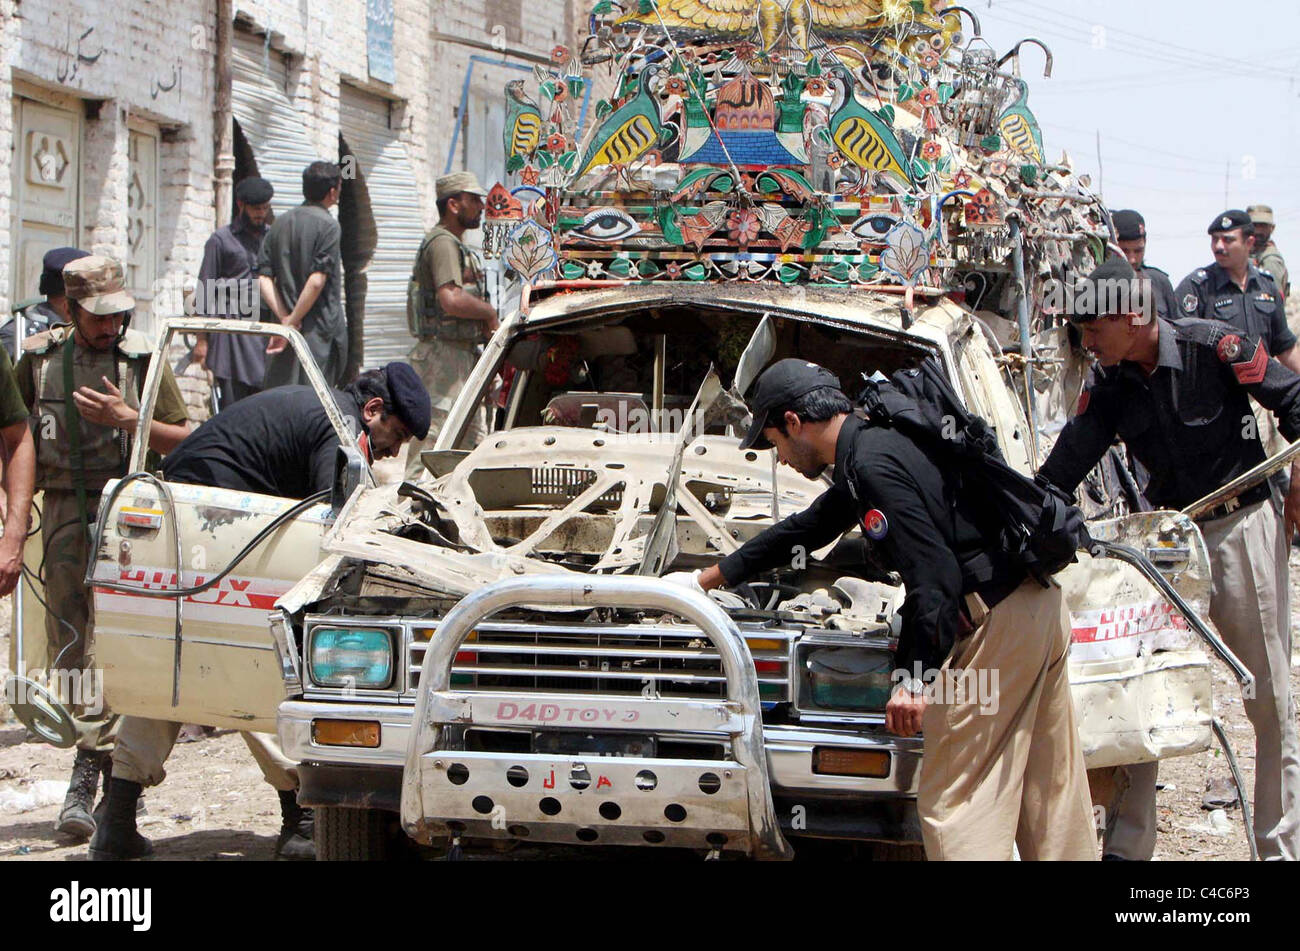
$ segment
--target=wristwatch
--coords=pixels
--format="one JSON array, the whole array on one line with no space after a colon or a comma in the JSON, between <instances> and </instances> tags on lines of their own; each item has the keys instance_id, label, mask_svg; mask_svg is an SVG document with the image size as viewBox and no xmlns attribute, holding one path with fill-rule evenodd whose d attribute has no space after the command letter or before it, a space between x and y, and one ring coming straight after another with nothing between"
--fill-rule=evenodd
<instances>
[{"instance_id":1,"label":"wristwatch","mask_svg":"<svg viewBox=\"0 0 1300 951\"><path fill-rule=\"evenodd\" d=\"M910 677L902 679L898 685L907 692L915 696L922 695L925 690L925 685L923 681L918 678Z\"/></svg>"}]
</instances>

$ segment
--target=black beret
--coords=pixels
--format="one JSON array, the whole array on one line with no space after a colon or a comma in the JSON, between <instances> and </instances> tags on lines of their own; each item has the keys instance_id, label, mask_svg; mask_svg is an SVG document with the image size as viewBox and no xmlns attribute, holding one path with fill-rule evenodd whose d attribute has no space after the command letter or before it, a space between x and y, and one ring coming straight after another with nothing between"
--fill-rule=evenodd
<instances>
[{"instance_id":1,"label":"black beret","mask_svg":"<svg viewBox=\"0 0 1300 951\"><path fill-rule=\"evenodd\" d=\"M1216 217L1207 230L1208 235L1240 228L1247 234L1253 233L1254 227L1252 220L1246 212L1239 209L1231 209Z\"/></svg>"},{"instance_id":2,"label":"black beret","mask_svg":"<svg viewBox=\"0 0 1300 951\"><path fill-rule=\"evenodd\" d=\"M1144 218L1137 211L1129 209L1116 211L1111 215L1117 240L1126 241L1139 239L1145 237L1146 233Z\"/></svg>"},{"instance_id":3,"label":"black beret","mask_svg":"<svg viewBox=\"0 0 1300 951\"><path fill-rule=\"evenodd\" d=\"M267 203L272 199L274 192L272 184L263 178L253 176L242 179L235 187L235 199L243 203L255 205Z\"/></svg>"},{"instance_id":4,"label":"black beret","mask_svg":"<svg viewBox=\"0 0 1300 951\"><path fill-rule=\"evenodd\" d=\"M1134 270L1124 257L1115 255L1108 258L1088 275L1075 283L1069 318L1075 323L1086 323L1102 317L1134 312L1143 313L1152 300L1149 290L1149 279L1138 279ZM1136 290L1138 297L1135 301L1133 294Z\"/></svg>"},{"instance_id":5,"label":"black beret","mask_svg":"<svg viewBox=\"0 0 1300 951\"><path fill-rule=\"evenodd\" d=\"M90 256L89 252L71 247L59 247L46 252L42 260L42 273L40 277L38 291L47 296L65 294L65 288L62 272L64 267L72 261Z\"/></svg>"},{"instance_id":6,"label":"black beret","mask_svg":"<svg viewBox=\"0 0 1300 951\"><path fill-rule=\"evenodd\" d=\"M423 440L427 437L431 421L431 401L425 386L414 369L406 363L394 361L383 368L395 413L417 439Z\"/></svg>"}]
</instances>

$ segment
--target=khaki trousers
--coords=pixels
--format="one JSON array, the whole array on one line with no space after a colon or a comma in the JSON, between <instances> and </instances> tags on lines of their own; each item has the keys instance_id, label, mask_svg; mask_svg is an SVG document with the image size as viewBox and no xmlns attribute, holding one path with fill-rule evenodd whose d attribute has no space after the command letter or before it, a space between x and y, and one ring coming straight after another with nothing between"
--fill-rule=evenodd
<instances>
[{"instance_id":1,"label":"khaki trousers","mask_svg":"<svg viewBox=\"0 0 1300 951\"><path fill-rule=\"evenodd\" d=\"M408 445L405 480L417 481L426 472L420 457L421 451L432 448L456 400L478 360L474 343L467 341L448 341L426 338L417 342L408 355L408 361L415 370L428 391L431 402L431 424L425 440L412 439ZM469 426L457 444L458 448L473 449L486 434L488 429L483 408L479 405L471 415Z\"/></svg>"},{"instance_id":2,"label":"khaki trousers","mask_svg":"<svg viewBox=\"0 0 1300 951\"><path fill-rule=\"evenodd\" d=\"M986 683L993 701L982 708L976 697L939 696L924 713L924 753L917 806L929 860L1010 860L1014 843L1025 860L1096 860L1097 854L1092 808L1068 681L1068 653L1072 627L1061 589L1055 585L1045 589L1032 580L1024 583L990 611L974 632L956 643L937 682L955 691L954 681Z\"/></svg>"},{"instance_id":3,"label":"khaki trousers","mask_svg":"<svg viewBox=\"0 0 1300 951\"><path fill-rule=\"evenodd\" d=\"M1102 854L1133 861L1147 861L1153 857L1157 832L1156 787L1158 775L1158 760L1115 767L1113 771L1115 794L1106 808Z\"/></svg>"},{"instance_id":4,"label":"khaki trousers","mask_svg":"<svg viewBox=\"0 0 1300 951\"><path fill-rule=\"evenodd\" d=\"M1210 618L1229 647L1257 679L1253 697L1242 694L1245 711L1256 733L1256 749L1253 821L1256 844L1261 859L1296 859L1300 857L1300 749L1297 739L1296 710L1290 687L1291 648L1288 558L1290 546L1277 505L1266 500L1200 526L1211 557L1212 583Z\"/></svg>"},{"instance_id":5,"label":"khaki trousers","mask_svg":"<svg viewBox=\"0 0 1300 951\"><path fill-rule=\"evenodd\" d=\"M81 526L76 492L48 489L43 494L41 513L44 589L42 596L46 603L45 622L49 662L51 669L80 672L81 679L75 690L82 698L59 698L70 703L78 731L76 746L79 750L103 752L112 750L118 720L104 704L100 673L95 664L93 644L93 605L91 593L85 582L90 543ZM87 500L89 526L93 527L98 504L98 494L90 493ZM84 699L96 695L98 701L89 705L95 712L88 712Z\"/></svg>"},{"instance_id":6,"label":"khaki trousers","mask_svg":"<svg viewBox=\"0 0 1300 951\"><path fill-rule=\"evenodd\" d=\"M143 786L154 786L162 782L166 775L164 764L174 746L182 723L127 716L123 717L113 757L113 777L139 783ZM268 783L279 791L294 791L298 785L296 764L285 757L276 737L271 734L241 732L242 736Z\"/></svg>"}]
</instances>

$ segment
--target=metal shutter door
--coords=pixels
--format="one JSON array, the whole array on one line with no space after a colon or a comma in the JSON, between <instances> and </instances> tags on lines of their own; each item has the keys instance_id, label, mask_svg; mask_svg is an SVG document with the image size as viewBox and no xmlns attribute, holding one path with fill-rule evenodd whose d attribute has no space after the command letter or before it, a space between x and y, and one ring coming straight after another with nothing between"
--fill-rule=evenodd
<instances>
[{"instance_id":1,"label":"metal shutter door","mask_svg":"<svg viewBox=\"0 0 1300 951\"><path fill-rule=\"evenodd\" d=\"M400 142L395 131L388 129L388 101L344 85L340 89L340 132L357 161L357 172L364 185L376 234L374 250L365 269L367 280L364 329L365 367L376 367L393 360L404 360L414 342L407 329L406 306L407 284L424 231L414 170L404 143Z\"/></svg>"},{"instance_id":2,"label":"metal shutter door","mask_svg":"<svg viewBox=\"0 0 1300 951\"><path fill-rule=\"evenodd\" d=\"M273 213L279 215L302 202L302 172L310 163L319 159L334 160L333 154L319 155L303 131L305 117L299 114L286 94L287 70L282 54L264 46L260 38L236 30L232 53L233 66L232 101L233 113L256 158L258 174L272 183L275 193L272 202Z\"/></svg>"}]
</instances>

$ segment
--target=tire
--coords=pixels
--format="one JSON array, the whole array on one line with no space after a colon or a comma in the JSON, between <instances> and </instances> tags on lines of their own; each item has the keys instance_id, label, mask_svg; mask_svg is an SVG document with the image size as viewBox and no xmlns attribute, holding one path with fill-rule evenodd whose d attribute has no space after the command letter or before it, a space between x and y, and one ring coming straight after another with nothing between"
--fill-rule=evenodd
<instances>
[{"instance_id":1,"label":"tire","mask_svg":"<svg viewBox=\"0 0 1300 951\"><path fill-rule=\"evenodd\" d=\"M391 826L398 820L395 814L382 810L338 807L334 806L320 806L315 808L314 837L317 861L385 861L398 857L400 850Z\"/></svg>"}]
</instances>

